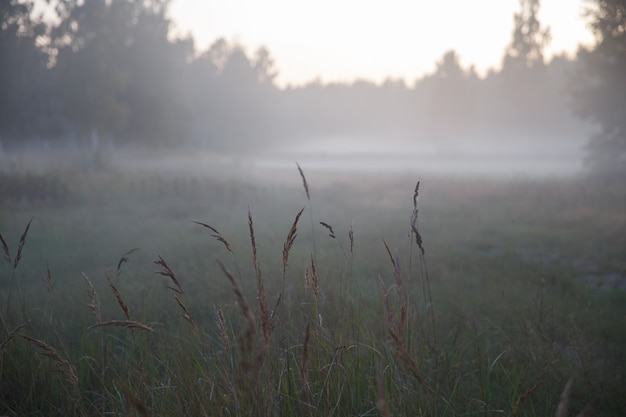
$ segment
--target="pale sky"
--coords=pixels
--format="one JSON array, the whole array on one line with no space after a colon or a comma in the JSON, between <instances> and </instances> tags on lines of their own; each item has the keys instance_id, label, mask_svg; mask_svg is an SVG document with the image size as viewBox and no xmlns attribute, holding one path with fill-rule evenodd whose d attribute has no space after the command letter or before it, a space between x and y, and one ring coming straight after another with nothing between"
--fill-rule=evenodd
<instances>
[{"instance_id":1,"label":"pale sky","mask_svg":"<svg viewBox=\"0 0 626 417\"><path fill-rule=\"evenodd\" d=\"M318 78L322 81L349 81L357 78L380 82L387 78L403 78L411 85L416 78L434 70L435 64L447 50L454 49L460 54L462 66L474 65L480 73L498 66L513 29L513 13L519 9L519 0L452 0L442 1L428 0L320 0L312 1L290 0L172 0L170 14L181 34L191 33L195 39L197 48L204 49L220 37L242 44L250 55L261 45L268 48L279 72L278 85L302 84ZM539 18L543 25L551 28L552 41L548 49L549 53L564 51L573 52L579 43L590 44L594 40L581 15L587 2L583 0L542 0Z\"/></svg>"}]
</instances>

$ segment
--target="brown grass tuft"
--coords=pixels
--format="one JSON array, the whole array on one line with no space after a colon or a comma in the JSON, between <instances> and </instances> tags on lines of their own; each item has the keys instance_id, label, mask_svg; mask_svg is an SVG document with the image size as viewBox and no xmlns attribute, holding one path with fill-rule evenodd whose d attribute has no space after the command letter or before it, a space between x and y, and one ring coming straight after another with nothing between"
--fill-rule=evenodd
<instances>
[{"instance_id":1,"label":"brown grass tuft","mask_svg":"<svg viewBox=\"0 0 626 417\"><path fill-rule=\"evenodd\" d=\"M67 381L73 386L77 387L79 381L77 376L72 365L67 360L62 358L54 348L43 341L38 339L33 338L22 334L20 336L44 351L41 354L50 358L57 364L65 376Z\"/></svg>"}]
</instances>

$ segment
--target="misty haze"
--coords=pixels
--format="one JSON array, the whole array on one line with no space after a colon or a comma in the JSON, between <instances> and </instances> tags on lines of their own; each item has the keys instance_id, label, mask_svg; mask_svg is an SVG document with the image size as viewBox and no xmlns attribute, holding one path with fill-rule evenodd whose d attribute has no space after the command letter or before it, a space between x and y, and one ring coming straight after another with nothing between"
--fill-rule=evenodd
<instances>
[{"instance_id":1,"label":"misty haze","mask_svg":"<svg viewBox=\"0 0 626 417\"><path fill-rule=\"evenodd\" d=\"M481 73L455 49L444 50L430 70L411 79L391 77L379 83L359 77L346 81L277 82L281 69L270 44L253 49L238 41L220 37L202 49L192 33L181 35L169 13L176 0L57 1L7 0L0 4L0 347L0 415L101 416L119 415L206 416L412 415L609 416L626 414L624 375L626 357L626 187L626 7L621 0L590 1L586 19L596 43L560 53L547 53L552 32L540 19L540 0L519 0L498 66ZM417 39L408 54L419 54L429 39ZM474 25L490 26L489 9L484 10ZM436 22L454 32L452 22Z\"/></svg>"}]
</instances>

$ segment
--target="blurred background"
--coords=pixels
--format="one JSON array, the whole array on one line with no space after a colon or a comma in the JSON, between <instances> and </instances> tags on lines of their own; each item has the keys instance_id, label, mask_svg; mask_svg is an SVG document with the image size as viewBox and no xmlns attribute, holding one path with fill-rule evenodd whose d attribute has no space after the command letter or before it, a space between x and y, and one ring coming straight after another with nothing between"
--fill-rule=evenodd
<instances>
[{"instance_id":1,"label":"blurred background","mask_svg":"<svg viewBox=\"0 0 626 417\"><path fill-rule=\"evenodd\" d=\"M0 7L0 166L11 170L31 158L39 169L66 164L78 154L86 170L121 164L139 167L160 161L161 166L207 166L271 170L292 169L296 159L312 169L387 172L428 171L496 175L569 176L583 173L614 177L624 173L626 141L626 7L622 1L497 0L474 2L367 2L298 4L276 0L265 2L204 2L188 0L7 0Z\"/></svg>"}]
</instances>

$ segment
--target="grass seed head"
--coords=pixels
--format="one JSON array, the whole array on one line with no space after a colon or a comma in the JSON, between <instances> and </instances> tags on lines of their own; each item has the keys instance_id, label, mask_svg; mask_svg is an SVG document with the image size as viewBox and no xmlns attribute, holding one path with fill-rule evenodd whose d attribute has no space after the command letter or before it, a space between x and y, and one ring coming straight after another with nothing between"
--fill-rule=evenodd
<instances>
[{"instance_id":1,"label":"grass seed head","mask_svg":"<svg viewBox=\"0 0 626 417\"><path fill-rule=\"evenodd\" d=\"M301 168L298 163L296 163L297 167L297 168L302 179L303 185L307 198L308 202L309 201L311 200L310 196L309 187L305 176Z\"/></svg>"},{"instance_id":2,"label":"grass seed head","mask_svg":"<svg viewBox=\"0 0 626 417\"><path fill-rule=\"evenodd\" d=\"M14 258L13 268L16 269L19 264L20 261L22 256L22 252L30 226L33 219L31 218L28 223L22 235L21 236L19 241L17 253L15 259Z\"/></svg>"},{"instance_id":3,"label":"grass seed head","mask_svg":"<svg viewBox=\"0 0 626 417\"><path fill-rule=\"evenodd\" d=\"M107 274L106 278L110 287L112 290L120 307L122 310L127 320L131 320L129 309L128 305L125 303L116 285L115 284Z\"/></svg>"},{"instance_id":4,"label":"grass seed head","mask_svg":"<svg viewBox=\"0 0 626 417\"><path fill-rule=\"evenodd\" d=\"M121 268L123 264L129 261L129 255L139 250L139 248L133 248L128 251L124 254L122 256L119 261L117 265L117 275L118 277L121 273Z\"/></svg>"},{"instance_id":5,"label":"grass seed head","mask_svg":"<svg viewBox=\"0 0 626 417\"><path fill-rule=\"evenodd\" d=\"M43 341L26 335L20 334L20 336L34 345L43 350L41 354L48 357L54 361L63 373L70 384L74 386L78 386L78 378L72 365L67 360L62 358L57 351L57 350Z\"/></svg>"},{"instance_id":6,"label":"grass seed head","mask_svg":"<svg viewBox=\"0 0 626 417\"><path fill-rule=\"evenodd\" d=\"M213 237L224 245L227 250L227 251L232 253L232 247L230 244L222 235L217 229L205 223L200 222L196 221L192 221L192 222L202 226L210 230L211 232L211 236Z\"/></svg>"},{"instance_id":7,"label":"grass seed head","mask_svg":"<svg viewBox=\"0 0 626 417\"><path fill-rule=\"evenodd\" d=\"M325 222L321 221L319 223L325 228L327 229L331 238L336 239L336 236L334 231L331 225Z\"/></svg>"},{"instance_id":8,"label":"grass seed head","mask_svg":"<svg viewBox=\"0 0 626 417\"><path fill-rule=\"evenodd\" d=\"M3 255L5 259L8 263L12 263L10 254L9 249L5 240L2 235L1 233L0 235L0 242L2 247L3 253Z\"/></svg>"},{"instance_id":9,"label":"grass seed head","mask_svg":"<svg viewBox=\"0 0 626 417\"><path fill-rule=\"evenodd\" d=\"M217 325L218 331L222 339L223 345L225 351L230 351L230 341L227 330L225 318L222 309L218 307L217 312Z\"/></svg>"},{"instance_id":10,"label":"grass seed head","mask_svg":"<svg viewBox=\"0 0 626 417\"><path fill-rule=\"evenodd\" d=\"M153 262L162 268L161 272L160 270L155 273L168 277L173 282L174 286L166 286L171 290L181 295L185 293L182 288L179 281L172 270L169 267L164 259L160 255L157 260Z\"/></svg>"},{"instance_id":11,"label":"grass seed head","mask_svg":"<svg viewBox=\"0 0 626 417\"><path fill-rule=\"evenodd\" d=\"M112 320L108 321L100 322L87 328L90 329L105 327L119 327L126 328L132 330L140 330L150 332L154 332L154 329L149 326L139 322L131 320Z\"/></svg>"},{"instance_id":12,"label":"grass seed head","mask_svg":"<svg viewBox=\"0 0 626 417\"><path fill-rule=\"evenodd\" d=\"M100 323L102 321L101 316L101 308L100 310L101 305L100 301L99 296L93 284L86 274L82 273L83 277L87 285L87 292L90 302L87 306L92 310L94 314L96 319L96 323Z\"/></svg>"},{"instance_id":13,"label":"grass seed head","mask_svg":"<svg viewBox=\"0 0 626 417\"><path fill-rule=\"evenodd\" d=\"M305 208L302 208L297 214L292 224L284 243L283 248L283 259L282 257L283 272L285 272L288 264L288 259L289 253L292 247L297 236L297 225L300 218Z\"/></svg>"}]
</instances>

